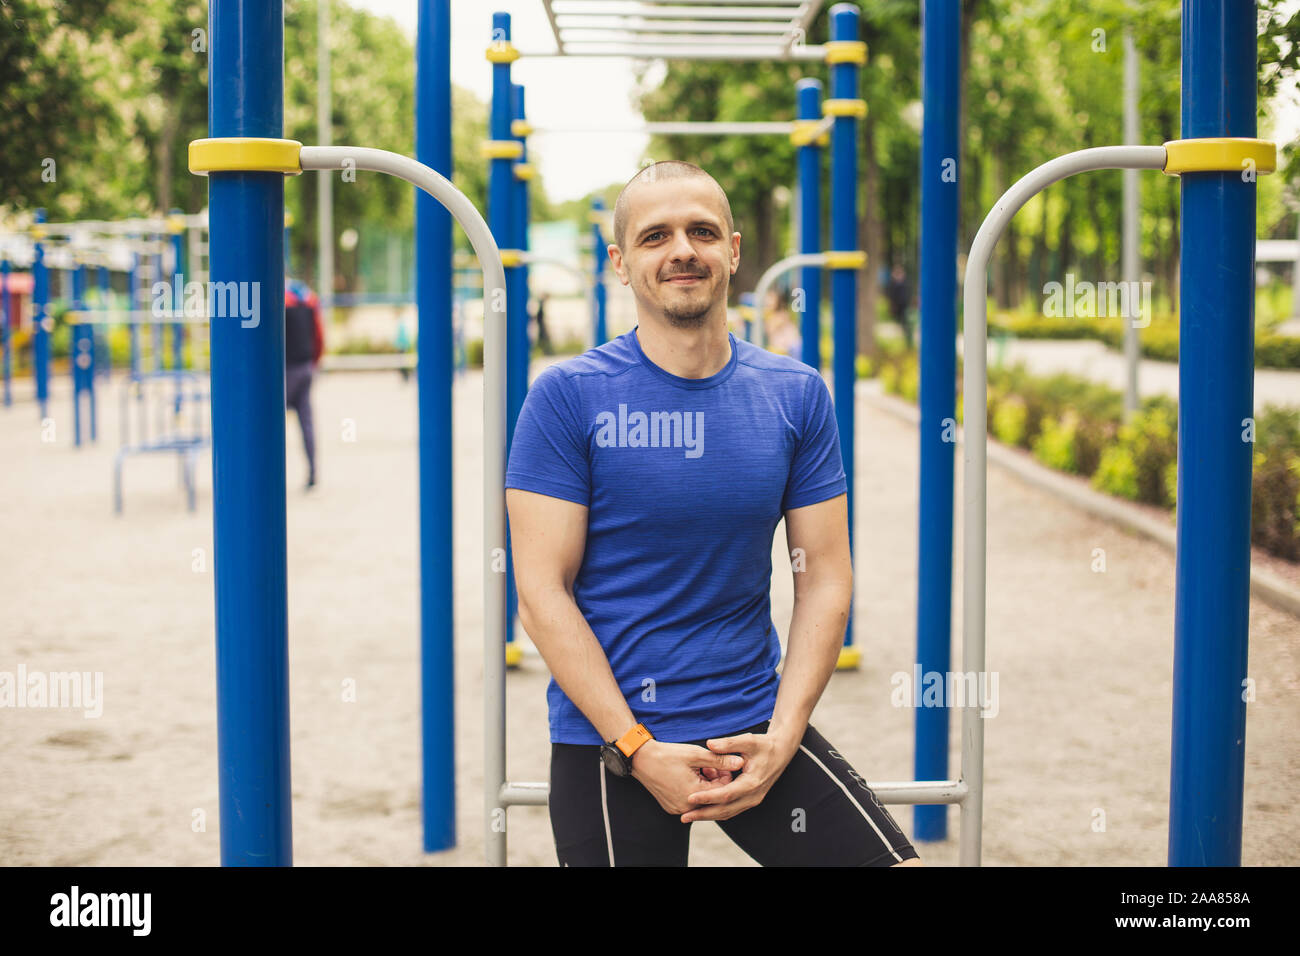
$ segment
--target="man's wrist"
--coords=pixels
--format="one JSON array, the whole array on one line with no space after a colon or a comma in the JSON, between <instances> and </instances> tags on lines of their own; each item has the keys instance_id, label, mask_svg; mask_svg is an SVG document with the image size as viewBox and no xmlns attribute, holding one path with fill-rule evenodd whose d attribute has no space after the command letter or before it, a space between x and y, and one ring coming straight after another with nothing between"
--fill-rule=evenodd
<instances>
[{"instance_id":1,"label":"man's wrist","mask_svg":"<svg viewBox=\"0 0 1300 956\"><path fill-rule=\"evenodd\" d=\"M767 731L768 736L774 738L785 753L792 755L797 751L802 741L806 727L806 721L802 727L796 727L790 724L770 722Z\"/></svg>"},{"instance_id":2,"label":"man's wrist","mask_svg":"<svg viewBox=\"0 0 1300 956\"><path fill-rule=\"evenodd\" d=\"M659 746L659 742L655 739L651 738L640 745L629 759L632 775L636 777L638 768L637 762L638 758L644 759L644 755L649 751Z\"/></svg>"}]
</instances>

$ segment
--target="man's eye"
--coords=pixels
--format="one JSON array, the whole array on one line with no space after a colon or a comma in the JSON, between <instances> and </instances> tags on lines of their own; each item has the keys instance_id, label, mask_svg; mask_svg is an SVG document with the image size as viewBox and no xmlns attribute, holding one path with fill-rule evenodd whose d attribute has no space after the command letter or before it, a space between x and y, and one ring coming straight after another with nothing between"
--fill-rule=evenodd
<instances>
[{"instance_id":1,"label":"man's eye","mask_svg":"<svg viewBox=\"0 0 1300 956\"><path fill-rule=\"evenodd\" d=\"M697 227L695 231L698 233L702 233L708 236L713 236L713 231L706 227Z\"/></svg>"}]
</instances>

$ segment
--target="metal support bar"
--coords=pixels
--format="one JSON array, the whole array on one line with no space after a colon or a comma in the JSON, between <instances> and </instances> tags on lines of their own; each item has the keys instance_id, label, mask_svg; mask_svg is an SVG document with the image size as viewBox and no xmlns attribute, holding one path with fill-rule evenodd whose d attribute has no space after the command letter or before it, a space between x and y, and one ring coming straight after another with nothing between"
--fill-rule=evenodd
<instances>
[{"instance_id":1,"label":"metal support bar","mask_svg":"<svg viewBox=\"0 0 1300 956\"><path fill-rule=\"evenodd\" d=\"M858 275L855 269L836 268L830 278L834 333L833 370L834 405L848 490L847 503L850 550L854 540L855 494L855 396L857 339ZM831 249L838 251L856 250L858 246L858 143L859 119L851 112L835 116L832 128L831 155ZM851 62L839 62L830 66L830 100L855 101L860 97L860 66ZM832 41L843 42L859 41L859 8L851 3L837 3L830 11ZM837 669L853 669L859 664L860 651L853 646L854 616L851 608L845 631L844 645L837 660Z\"/></svg>"},{"instance_id":2,"label":"metal support bar","mask_svg":"<svg viewBox=\"0 0 1300 956\"><path fill-rule=\"evenodd\" d=\"M801 267L814 267L819 268L826 263L827 253L800 253L783 258L772 265L761 275L755 287L753 308L754 312L754 344L765 349L765 327L764 304L767 293L776 279L788 272Z\"/></svg>"},{"instance_id":3,"label":"metal support bar","mask_svg":"<svg viewBox=\"0 0 1300 956\"><path fill-rule=\"evenodd\" d=\"M418 333L415 357L419 422L420 607L423 849L428 853L456 847L456 771L454 651L454 563L446 559L453 551L453 417L452 384L454 376L452 219L442 204L424 189L416 189L416 300ZM417 45L416 142L417 160L449 180L452 176L450 41L450 0L419 0Z\"/></svg>"},{"instance_id":4,"label":"metal support bar","mask_svg":"<svg viewBox=\"0 0 1300 956\"><path fill-rule=\"evenodd\" d=\"M956 0L927 0L922 5L923 127L919 175L920 211L919 271L920 275L919 368L919 502L917 527L918 559L916 622L916 662L921 673L948 673L951 663L954 482L954 446L949 429L955 429L957 256L960 143L959 137L961 4ZM921 779L948 776L950 710L946 707L918 707L914 719L914 775ZM913 812L913 838L921 842L947 839L947 811L942 808L920 807Z\"/></svg>"},{"instance_id":5,"label":"metal support bar","mask_svg":"<svg viewBox=\"0 0 1300 956\"><path fill-rule=\"evenodd\" d=\"M1056 182L1080 172L1104 169L1163 169L1166 157L1165 147L1123 146L1087 149L1066 154L1036 168L1013 185L986 216L972 244L966 267L963 294L963 409L963 670L979 675L985 671L985 645L987 478L987 272L995 243L1017 211L1034 195ZM971 866L980 864L982 825L984 726L979 703L962 707L962 780L971 791L961 805L960 838L960 865Z\"/></svg>"}]
</instances>

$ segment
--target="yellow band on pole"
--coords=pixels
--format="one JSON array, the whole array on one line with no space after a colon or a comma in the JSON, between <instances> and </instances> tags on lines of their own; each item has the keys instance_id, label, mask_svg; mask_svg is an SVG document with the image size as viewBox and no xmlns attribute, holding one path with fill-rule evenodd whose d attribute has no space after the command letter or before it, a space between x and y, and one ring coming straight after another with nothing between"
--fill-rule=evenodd
<instances>
[{"instance_id":1,"label":"yellow band on pole","mask_svg":"<svg viewBox=\"0 0 1300 956\"><path fill-rule=\"evenodd\" d=\"M864 250L842 250L840 251L828 251L824 253L825 258L824 267L831 269L849 269L856 270L865 267L868 259Z\"/></svg>"},{"instance_id":2,"label":"yellow band on pole","mask_svg":"<svg viewBox=\"0 0 1300 956\"><path fill-rule=\"evenodd\" d=\"M516 119L511 122L511 135L515 137L525 138L532 134L535 129L525 120Z\"/></svg>"},{"instance_id":3,"label":"yellow band on pole","mask_svg":"<svg viewBox=\"0 0 1300 956\"><path fill-rule=\"evenodd\" d=\"M816 145L825 147L829 142L829 135L824 131L819 135L814 135L821 121L813 120L795 120L792 126L790 137L793 145L797 147Z\"/></svg>"},{"instance_id":4,"label":"yellow band on pole","mask_svg":"<svg viewBox=\"0 0 1300 956\"><path fill-rule=\"evenodd\" d=\"M867 115L867 105L864 99L828 99L823 101L823 115L840 117L844 116L862 119Z\"/></svg>"},{"instance_id":5,"label":"yellow band on pole","mask_svg":"<svg viewBox=\"0 0 1300 956\"><path fill-rule=\"evenodd\" d=\"M262 138L229 137L194 140L189 145L188 157L190 173L205 175L214 172L276 172L295 176L302 172L300 161L301 143L293 140Z\"/></svg>"},{"instance_id":6,"label":"yellow band on pole","mask_svg":"<svg viewBox=\"0 0 1300 956\"><path fill-rule=\"evenodd\" d=\"M511 249L499 249L502 264L504 268L512 268L522 265L522 251Z\"/></svg>"},{"instance_id":7,"label":"yellow band on pole","mask_svg":"<svg viewBox=\"0 0 1300 956\"><path fill-rule=\"evenodd\" d=\"M490 159L518 159L522 157L524 148L522 143L516 140L484 140L481 145L481 152L484 157Z\"/></svg>"},{"instance_id":8,"label":"yellow band on pole","mask_svg":"<svg viewBox=\"0 0 1300 956\"><path fill-rule=\"evenodd\" d=\"M521 54L509 41L502 41L490 45L486 51L486 59L495 64L508 64L518 60Z\"/></svg>"},{"instance_id":9,"label":"yellow band on pole","mask_svg":"<svg viewBox=\"0 0 1300 956\"><path fill-rule=\"evenodd\" d=\"M34 241L40 241L44 239L47 233L43 225L39 224L34 224L27 229L30 236Z\"/></svg>"},{"instance_id":10,"label":"yellow band on pole","mask_svg":"<svg viewBox=\"0 0 1300 956\"><path fill-rule=\"evenodd\" d=\"M1241 172L1248 169L1260 175L1276 171L1276 145L1269 141L1251 138L1226 138L1202 138L1171 141L1164 144L1167 156L1164 172L1170 176L1190 172Z\"/></svg>"},{"instance_id":11,"label":"yellow band on pole","mask_svg":"<svg viewBox=\"0 0 1300 956\"><path fill-rule=\"evenodd\" d=\"M514 165L514 174L516 179L527 181L531 180L535 177L536 173L535 167L528 163L521 162Z\"/></svg>"},{"instance_id":12,"label":"yellow band on pole","mask_svg":"<svg viewBox=\"0 0 1300 956\"><path fill-rule=\"evenodd\" d=\"M284 217L284 226L288 228L292 227L294 222L292 214L289 210L286 209Z\"/></svg>"},{"instance_id":13,"label":"yellow band on pole","mask_svg":"<svg viewBox=\"0 0 1300 956\"><path fill-rule=\"evenodd\" d=\"M177 215L173 215L168 217L166 221L170 232L174 234L180 234L184 232L186 228L184 217Z\"/></svg>"},{"instance_id":14,"label":"yellow band on pole","mask_svg":"<svg viewBox=\"0 0 1300 956\"><path fill-rule=\"evenodd\" d=\"M823 45L825 53L825 62L829 64L848 63L864 65L867 59L867 47L864 41L829 41Z\"/></svg>"},{"instance_id":15,"label":"yellow band on pole","mask_svg":"<svg viewBox=\"0 0 1300 956\"><path fill-rule=\"evenodd\" d=\"M858 647L852 646L841 648L838 655L836 665L836 670L853 670L859 668L861 661L861 653Z\"/></svg>"}]
</instances>

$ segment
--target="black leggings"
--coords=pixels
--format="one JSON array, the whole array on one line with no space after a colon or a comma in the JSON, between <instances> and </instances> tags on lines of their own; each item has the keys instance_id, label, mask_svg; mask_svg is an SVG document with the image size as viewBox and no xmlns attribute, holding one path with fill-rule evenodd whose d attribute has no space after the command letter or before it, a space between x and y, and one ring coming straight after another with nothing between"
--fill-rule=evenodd
<instances>
[{"instance_id":1,"label":"black leggings","mask_svg":"<svg viewBox=\"0 0 1300 956\"><path fill-rule=\"evenodd\" d=\"M728 836L762 866L888 866L919 856L865 782L810 724L793 759L759 804L717 824ZM691 825L666 812L637 779L619 777L605 770L596 745L552 744L549 808L560 866L686 866ZM767 721L738 733L766 733Z\"/></svg>"}]
</instances>

